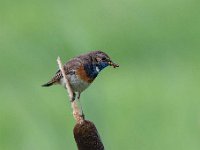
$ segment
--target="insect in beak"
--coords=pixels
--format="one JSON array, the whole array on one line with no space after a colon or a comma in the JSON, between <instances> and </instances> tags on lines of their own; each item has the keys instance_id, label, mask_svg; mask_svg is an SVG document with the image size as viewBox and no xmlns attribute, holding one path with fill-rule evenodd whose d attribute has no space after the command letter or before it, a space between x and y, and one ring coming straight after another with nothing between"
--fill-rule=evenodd
<instances>
[{"instance_id":1,"label":"insect in beak","mask_svg":"<svg viewBox=\"0 0 200 150\"><path fill-rule=\"evenodd\" d=\"M119 67L119 65L111 61L108 62L109 65L115 67L113 68Z\"/></svg>"}]
</instances>

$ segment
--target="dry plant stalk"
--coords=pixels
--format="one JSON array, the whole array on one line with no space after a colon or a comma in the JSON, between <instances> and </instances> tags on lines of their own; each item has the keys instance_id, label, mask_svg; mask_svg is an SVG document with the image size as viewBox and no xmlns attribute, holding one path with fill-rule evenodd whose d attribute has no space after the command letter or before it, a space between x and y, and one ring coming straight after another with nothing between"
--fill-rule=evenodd
<instances>
[{"instance_id":1,"label":"dry plant stalk","mask_svg":"<svg viewBox=\"0 0 200 150\"><path fill-rule=\"evenodd\" d=\"M76 101L72 101L73 95L73 93L69 82L66 76L60 57L58 57L57 60L57 62L63 76L64 80L66 84L66 88L71 102L71 106L73 110L73 115L76 121L76 124L73 131L74 133L74 137L77 144L78 150L104 150L104 146L102 142L98 132L95 126L91 121L85 120L83 115L82 114L82 109L81 111Z\"/></svg>"},{"instance_id":2,"label":"dry plant stalk","mask_svg":"<svg viewBox=\"0 0 200 150\"><path fill-rule=\"evenodd\" d=\"M60 56L59 58L58 56L57 61L59 68L60 69L63 76L64 82L66 83L66 87L68 94L70 98L71 104L71 106L73 110L73 115L77 123L81 124L84 120L83 116L81 115L82 111L80 110L76 101L74 99L74 101L72 100L73 96L73 93L69 82L66 76L62 63L60 59Z\"/></svg>"}]
</instances>

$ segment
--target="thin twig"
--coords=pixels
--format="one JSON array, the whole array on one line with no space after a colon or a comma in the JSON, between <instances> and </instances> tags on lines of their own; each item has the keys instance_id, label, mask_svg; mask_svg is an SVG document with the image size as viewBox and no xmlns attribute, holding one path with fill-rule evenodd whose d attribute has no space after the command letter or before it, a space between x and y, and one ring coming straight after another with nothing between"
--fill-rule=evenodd
<instances>
[{"instance_id":1,"label":"thin twig","mask_svg":"<svg viewBox=\"0 0 200 150\"><path fill-rule=\"evenodd\" d=\"M69 81L66 76L62 63L60 57L59 58L58 56L57 61L59 68L61 71L64 81L66 84L66 88L71 102L71 106L73 110L73 115L77 123L81 124L84 120L83 115L82 117L82 112L79 108L77 103L74 99L73 101L73 94Z\"/></svg>"},{"instance_id":2,"label":"thin twig","mask_svg":"<svg viewBox=\"0 0 200 150\"><path fill-rule=\"evenodd\" d=\"M70 101L72 101L73 95L73 93L69 82L66 76L62 63L60 58L58 55L57 61L59 68L61 71L64 81L66 84L65 85L70 98Z\"/></svg>"}]
</instances>

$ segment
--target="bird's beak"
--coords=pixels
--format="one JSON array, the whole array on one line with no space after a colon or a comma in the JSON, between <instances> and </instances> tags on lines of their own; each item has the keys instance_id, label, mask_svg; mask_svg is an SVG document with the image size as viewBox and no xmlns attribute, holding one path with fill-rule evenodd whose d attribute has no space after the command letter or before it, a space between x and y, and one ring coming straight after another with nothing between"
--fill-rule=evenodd
<instances>
[{"instance_id":1,"label":"bird's beak","mask_svg":"<svg viewBox=\"0 0 200 150\"><path fill-rule=\"evenodd\" d=\"M113 68L119 67L119 65L111 61L108 62L109 65L115 67Z\"/></svg>"}]
</instances>

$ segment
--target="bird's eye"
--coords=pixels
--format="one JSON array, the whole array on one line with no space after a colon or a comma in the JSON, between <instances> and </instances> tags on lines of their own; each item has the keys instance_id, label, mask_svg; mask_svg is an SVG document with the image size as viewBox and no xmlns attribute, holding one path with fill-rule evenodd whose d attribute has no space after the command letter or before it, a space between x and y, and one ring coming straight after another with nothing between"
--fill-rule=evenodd
<instances>
[{"instance_id":1,"label":"bird's eye","mask_svg":"<svg viewBox=\"0 0 200 150\"><path fill-rule=\"evenodd\" d=\"M106 57L103 57L102 60L105 61L106 59Z\"/></svg>"}]
</instances>

